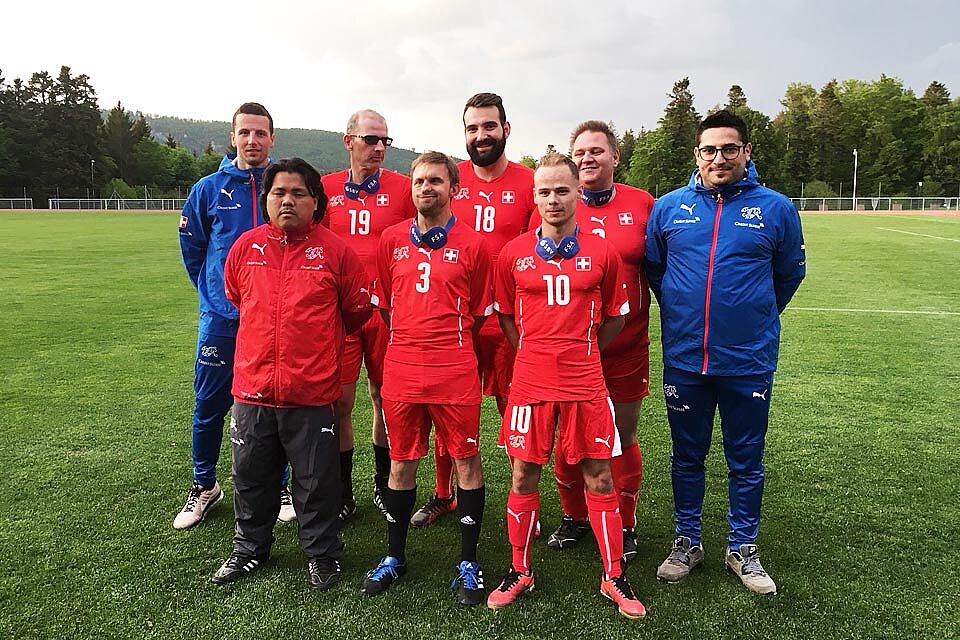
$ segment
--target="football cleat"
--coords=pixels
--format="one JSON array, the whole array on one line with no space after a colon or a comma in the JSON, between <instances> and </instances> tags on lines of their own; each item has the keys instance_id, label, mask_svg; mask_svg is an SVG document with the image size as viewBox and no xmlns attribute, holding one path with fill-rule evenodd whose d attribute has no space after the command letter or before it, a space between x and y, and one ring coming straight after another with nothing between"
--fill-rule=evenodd
<instances>
[{"instance_id":1,"label":"football cleat","mask_svg":"<svg viewBox=\"0 0 960 640\"><path fill-rule=\"evenodd\" d=\"M292 495L288 487L284 486L280 492L280 509L277 520L280 522L290 522L297 519L297 515L293 505L293 500Z\"/></svg>"},{"instance_id":2,"label":"football cleat","mask_svg":"<svg viewBox=\"0 0 960 640\"><path fill-rule=\"evenodd\" d=\"M267 559L267 555L259 556L251 556L234 551L230 556L212 576L211 581L216 584L221 585L239 580L258 568Z\"/></svg>"},{"instance_id":3,"label":"football cleat","mask_svg":"<svg viewBox=\"0 0 960 640\"><path fill-rule=\"evenodd\" d=\"M623 561L627 563L635 559L638 552L637 535L634 529L624 528L623 531Z\"/></svg>"},{"instance_id":4,"label":"football cleat","mask_svg":"<svg viewBox=\"0 0 960 640\"><path fill-rule=\"evenodd\" d=\"M563 515L560 525L557 528L549 537L546 544L550 548L558 551L573 547L584 537L591 532L590 524L586 521L578 521L567 515Z\"/></svg>"},{"instance_id":5,"label":"football cleat","mask_svg":"<svg viewBox=\"0 0 960 640\"><path fill-rule=\"evenodd\" d=\"M522 573L515 570L511 567L510 571L506 574L497 588L489 594L487 601L487 606L492 609L499 609L504 608L512 604L521 596L533 591L535 587L535 582L532 572Z\"/></svg>"},{"instance_id":6,"label":"football cleat","mask_svg":"<svg viewBox=\"0 0 960 640\"><path fill-rule=\"evenodd\" d=\"M485 591L482 570L477 562L464 560L458 566L458 575L451 584L451 588L456 590L459 603L466 606L475 606L480 604L484 601Z\"/></svg>"},{"instance_id":7,"label":"football cleat","mask_svg":"<svg viewBox=\"0 0 960 640\"><path fill-rule=\"evenodd\" d=\"M374 569L370 570L366 575L361 586L360 590L364 595L371 596L379 595L387 591L394 582L406 573L406 568L405 564L401 564L397 558L390 556L385 556Z\"/></svg>"},{"instance_id":8,"label":"football cleat","mask_svg":"<svg viewBox=\"0 0 960 640\"><path fill-rule=\"evenodd\" d=\"M326 590L331 588L336 585L340 578L342 572L340 564L338 560L328 557L318 557L309 559L307 567L308 575L308 582L311 588L319 590Z\"/></svg>"},{"instance_id":9,"label":"football cleat","mask_svg":"<svg viewBox=\"0 0 960 640\"><path fill-rule=\"evenodd\" d=\"M411 516L410 522L411 526L425 528L429 526L439 518L446 514L456 510L457 504L455 496L446 499L440 498L435 493L424 505Z\"/></svg>"},{"instance_id":10,"label":"football cleat","mask_svg":"<svg viewBox=\"0 0 960 640\"><path fill-rule=\"evenodd\" d=\"M645 608L634 593L626 577L622 575L613 578L609 578L605 575L601 578L600 593L615 603L618 607L619 613L625 617L632 619L638 619L645 617Z\"/></svg>"}]
</instances>

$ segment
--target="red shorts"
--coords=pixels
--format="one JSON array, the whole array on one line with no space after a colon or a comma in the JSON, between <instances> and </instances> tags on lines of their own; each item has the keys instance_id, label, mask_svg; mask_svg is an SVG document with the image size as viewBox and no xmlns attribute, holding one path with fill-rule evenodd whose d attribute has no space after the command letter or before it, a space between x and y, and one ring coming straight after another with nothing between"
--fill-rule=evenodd
<instances>
[{"instance_id":1,"label":"red shorts","mask_svg":"<svg viewBox=\"0 0 960 640\"><path fill-rule=\"evenodd\" d=\"M346 337L341 367L341 385L353 384L357 382L362 361L366 366L368 378L378 385L382 385L383 377L383 364L389 339L389 330L386 326L379 312L375 312L359 331Z\"/></svg>"},{"instance_id":2,"label":"red shorts","mask_svg":"<svg viewBox=\"0 0 960 640\"><path fill-rule=\"evenodd\" d=\"M478 368L481 380L483 395L504 398L509 397L509 389L513 373L513 366L516 354L497 324L496 330L490 330L486 327L492 322L497 323L496 317L490 317L485 322L477 339L477 348Z\"/></svg>"},{"instance_id":3,"label":"red shorts","mask_svg":"<svg viewBox=\"0 0 960 640\"><path fill-rule=\"evenodd\" d=\"M619 351L614 354L602 353L601 362L605 383L611 399L614 403L625 403L638 401L649 395L649 350L648 346L632 348L628 351Z\"/></svg>"},{"instance_id":4,"label":"red shorts","mask_svg":"<svg viewBox=\"0 0 960 640\"><path fill-rule=\"evenodd\" d=\"M471 458L479 453L480 404L470 405L451 405L401 402L383 399L383 409L391 460L417 460L426 456L429 449L431 424L435 427L437 440L448 454L456 459Z\"/></svg>"},{"instance_id":5,"label":"red shorts","mask_svg":"<svg viewBox=\"0 0 960 640\"><path fill-rule=\"evenodd\" d=\"M556 434L556 458L561 458L569 464L578 464L583 458L608 459L621 453L619 436L614 424L613 406L608 397L595 400L546 402L528 405L508 405L504 414L500 432L500 444L505 447L508 455L528 462L542 465L548 463Z\"/></svg>"}]
</instances>

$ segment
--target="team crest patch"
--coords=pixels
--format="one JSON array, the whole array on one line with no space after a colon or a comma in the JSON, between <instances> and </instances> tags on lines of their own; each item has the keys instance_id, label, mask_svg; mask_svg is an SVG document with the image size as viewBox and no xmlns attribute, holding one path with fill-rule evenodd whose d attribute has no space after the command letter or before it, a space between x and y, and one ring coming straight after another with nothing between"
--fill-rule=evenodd
<instances>
[{"instance_id":1,"label":"team crest patch","mask_svg":"<svg viewBox=\"0 0 960 640\"><path fill-rule=\"evenodd\" d=\"M448 248L443 251L442 261L449 263L458 263L459 250L452 248Z\"/></svg>"},{"instance_id":2,"label":"team crest patch","mask_svg":"<svg viewBox=\"0 0 960 640\"><path fill-rule=\"evenodd\" d=\"M188 218L185 216L180 216L179 228L183 229L187 227L188 222Z\"/></svg>"},{"instance_id":3,"label":"team crest patch","mask_svg":"<svg viewBox=\"0 0 960 640\"><path fill-rule=\"evenodd\" d=\"M469 199L469 187L461 187L454 199L457 200Z\"/></svg>"},{"instance_id":4,"label":"team crest patch","mask_svg":"<svg viewBox=\"0 0 960 640\"><path fill-rule=\"evenodd\" d=\"M619 221L621 225L634 225L634 220L631 212L623 212L618 215Z\"/></svg>"},{"instance_id":5,"label":"team crest patch","mask_svg":"<svg viewBox=\"0 0 960 640\"><path fill-rule=\"evenodd\" d=\"M395 248L393 254L394 260L397 261L404 259L408 259L410 257L409 250L409 246L404 246Z\"/></svg>"},{"instance_id":6,"label":"team crest patch","mask_svg":"<svg viewBox=\"0 0 960 640\"><path fill-rule=\"evenodd\" d=\"M345 206L345 197L343 194L339 194L332 197L329 201L329 206L333 207L336 206Z\"/></svg>"},{"instance_id":7,"label":"team crest patch","mask_svg":"<svg viewBox=\"0 0 960 640\"><path fill-rule=\"evenodd\" d=\"M382 207L389 206L389 194L377 194L376 198L376 202L377 206Z\"/></svg>"},{"instance_id":8,"label":"team crest patch","mask_svg":"<svg viewBox=\"0 0 960 640\"><path fill-rule=\"evenodd\" d=\"M517 272L522 272L528 269L536 269L535 259L531 256L525 256L517 259L515 267Z\"/></svg>"},{"instance_id":9,"label":"team crest patch","mask_svg":"<svg viewBox=\"0 0 960 640\"><path fill-rule=\"evenodd\" d=\"M324 255L323 247L309 247L305 249L305 255L306 259L310 260L319 259L323 259Z\"/></svg>"},{"instance_id":10,"label":"team crest patch","mask_svg":"<svg viewBox=\"0 0 960 640\"><path fill-rule=\"evenodd\" d=\"M525 436L517 434L513 434L509 436L509 440L510 448L517 449L525 449Z\"/></svg>"},{"instance_id":11,"label":"team crest patch","mask_svg":"<svg viewBox=\"0 0 960 640\"><path fill-rule=\"evenodd\" d=\"M507 190L502 192L501 200L503 204L513 204L515 201L515 192L511 190Z\"/></svg>"},{"instance_id":12,"label":"team crest patch","mask_svg":"<svg viewBox=\"0 0 960 640\"><path fill-rule=\"evenodd\" d=\"M592 267L592 262L591 257L587 256L577 256L575 259L575 271L590 271Z\"/></svg>"}]
</instances>

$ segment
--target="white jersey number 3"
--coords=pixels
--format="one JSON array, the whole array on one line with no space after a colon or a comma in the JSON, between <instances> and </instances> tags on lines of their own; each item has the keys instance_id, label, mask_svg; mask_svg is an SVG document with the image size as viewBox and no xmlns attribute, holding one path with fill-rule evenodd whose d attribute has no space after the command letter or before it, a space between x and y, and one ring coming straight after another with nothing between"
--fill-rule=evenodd
<instances>
[{"instance_id":1,"label":"white jersey number 3","mask_svg":"<svg viewBox=\"0 0 960 640\"><path fill-rule=\"evenodd\" d=\"M561 274L555 276L548 274L543 276L547 289L547 306L553 306L555 305L562 306L568 305L570 301L570 284L569 275Z\"/></svg>"},{"instance_id":2,"label":"white jersey number 3","mask_svg":"<svg viewBox=\"0 0 960 640\"><path fill-rule=\"evenodd\" d=\"M420 276L419 280L415 285L416 290L421 293L425 293L429 291L430 283L429 279L430 273L430 263L423 262L418 265L418 269L420 272Z\"/></svg>"}]
</instances>

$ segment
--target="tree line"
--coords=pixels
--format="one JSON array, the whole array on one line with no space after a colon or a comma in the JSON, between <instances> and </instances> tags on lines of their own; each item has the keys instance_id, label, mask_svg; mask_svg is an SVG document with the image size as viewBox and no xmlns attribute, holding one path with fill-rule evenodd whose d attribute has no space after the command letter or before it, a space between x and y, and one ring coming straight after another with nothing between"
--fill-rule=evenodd
<instances>
[{"instance_id":1,"label":"tree line","mask_svg":"<svg viewBox=\"0 0 960 640\"><path fill-rule=\"evenodd\" d=\"M851 194L854 168L853 149L858 149L858 195L929 196L954 195L960 191L960 98L951 99L947 86L934 80L919 97L898 79L883 75L875 81L831 80L819 90L805 83L790 84L781 100L782 110L772 118L750 107L743 87L732 85L724 102L710 109L729 108L748 122L761 182L790 196L827 197ZM39 207L50 197L142 197L145 184L151 197L181 197L198 178L216 170L222 156L210 143L202 153L182 146L172 134L158 140L143 113L130 113L119 103L103 116L89 77L63 66L57 76L38 71L26 82L18 78L9 83L0 71L0 197L32 197ZM619 137L621 157L616 179L660 195L687 182L694 165L691 150L700 119L688 77L675 82L656 129L627 129Z\"/></svg>"}]
</instances>

